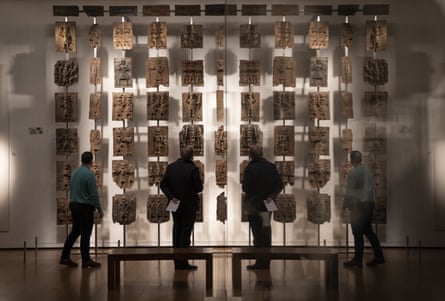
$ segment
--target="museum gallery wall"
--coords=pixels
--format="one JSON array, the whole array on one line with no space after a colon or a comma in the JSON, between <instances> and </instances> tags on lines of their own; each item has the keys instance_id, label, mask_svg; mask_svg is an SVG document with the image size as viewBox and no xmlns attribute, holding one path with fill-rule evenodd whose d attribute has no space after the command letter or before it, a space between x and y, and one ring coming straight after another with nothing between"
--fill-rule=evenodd
<instances>
[{"instance_id":1,"label":"museum gallery wall","mask_svg":"<svg viewBox=\"0 0 445 301\"><path fill-rule=\"evenodd\" d=\"M341 210L346 178L352 167L347 156L353 148L361 150L375 177L377 210L374 219L376 227L385 228L387 203L386 172L387 168L385 120L389 97L387 89L389 67L385 57L388 34L389 5L221 5L65 6L53 6L55 59L53 67L56 169L56 226L63 233L71 223L68 206L70 174L78 166L80 152L91 150L95 157L93 169L106 213L103 219L96 217L95 240L100 245L169 245L171 225L166 199L158 186L168 163L176 159L182 146L193 145L195 152L195 160L205 184L192 242L198 245L230 245L249 244L250 236L246 217L243 212L242 173L248 162L247 150L251 144L262 144L266 158L275 162L286 186L277 200L278 210L273 213L273 243L277 245L345 245L349 220Z\"/></svg>"}]
</instances>

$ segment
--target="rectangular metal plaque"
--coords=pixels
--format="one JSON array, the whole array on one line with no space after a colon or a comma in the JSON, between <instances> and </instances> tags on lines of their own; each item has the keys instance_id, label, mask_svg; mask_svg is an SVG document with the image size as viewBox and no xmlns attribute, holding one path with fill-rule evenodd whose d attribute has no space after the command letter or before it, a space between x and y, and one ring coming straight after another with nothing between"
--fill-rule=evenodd
<instances>
[{"instance_id":1,"label":"rectangular metal plaque","mask_svg":"<svg viewBox=\"0 0 445 301\"><path fill-rule=\"evenodd\" d=\"M363 14L366 15L389 15L389 5L364 5L363 8Z\"/></svg>"},{"instance_id":2,"label":"rectangular metal plaque","mask_svg":"<svg viewBox=\"0 0 445 301\"><path fill-rule=\"evenodd\" d=\"M201 14L201 9L200 5L175 5L175 16L200 16Z\"/></svg>"},{"instance_id":3,"label":"rectangular metal plaque","mask_svg":"<svg viewBox=\"0 0 445 301\"><path fill-rule=\"evenodd\" d=\"M225 16L229 15L234 16L237 14L236 5L216 4L212 5L205 5L205 15L208 16Z\"/></svg>"},{"instance_id":4,"label":"rectangular metal plaque","mask_svg":"<svg viewBox=\"0 0 445 301\"><path fill-rule=\"evenodd\" d=\"M299 6L297 5L272 5L272 16L298 16L299 14Z\"/></svg>"},{"instance_id":5,"label":"rectangular metal plaque","mask_svg":"<svg viewBox=\"0 0 445 301\"><path fill-rule=\"evenodd\" d=\"M305 5L304 8L304 14L307 15L332 15L332 12L333 10L331 5Z\"/></svg>"},{"instance_id":6,"label":"rectangular metal plaque","mask_svg":"<svg viewBox=\"0 0 445 301\"><path fill-rule=\"evenodd\" d=\"M263 16L267 14L267 5L242 5L242 15L245 16Z\"/></svg>"},{"instance_id":7,"label":"rectangular metal plaque","mask_svg":"<svg viewBox=\"0 0 445 301\"><path fill-rule=\"evenodd\" d=\"M168 5L144 5L143 8L143 16L170 16L170 6Z\"/></svg>"},{"instance_id":8,"label":"rectangular metal plaque","mask_svg":"<svg viewBox=\"0 0 445 301\"><path fill-rule=\"evenodd\" d=\"M78 6L53 6L53 16L79 16L79 10Z\"/></svg>"},{"instance_id":9,"label":"rectangular metal plaque","mask_svg":"<svg viewBox=\"0 0 445 301\"><path fill-rule=\"evenodd\" d=\"M137 6L110 6L109 9L109 15L112 16L136 16L138 15Z\"/></svg>"},{"instance_id":10,"label":"rectangular metal plaque","mask_svg":"<svg viewBox=\"0 0 445 301\"><path fill-rule=\"evenodd\" d=\"M95 17L100 16L104 16L104 6L83 6L83 11L88 15L86 16Z\"/></svg>"}]
</instances>

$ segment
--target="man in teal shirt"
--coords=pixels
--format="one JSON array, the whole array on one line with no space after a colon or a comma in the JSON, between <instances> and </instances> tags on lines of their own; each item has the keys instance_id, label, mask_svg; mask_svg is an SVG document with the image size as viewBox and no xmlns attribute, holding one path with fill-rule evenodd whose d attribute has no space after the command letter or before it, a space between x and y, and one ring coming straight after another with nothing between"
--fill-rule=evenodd
<instances>
[{"instance_id":1,"label":"man in teal shirt","mask_svg":"<svg viewBox=\"0 0 445 301\"><path fill-rule=\"evenodd\" d=\"M60 260L60 264L72 267L76 267L77 263L71 260L70 255L71 250L74 243L79 236L81 237L80 242L80 246L82 261L82 267L100 267L100 263L96 262L92 260L89 253L90 239L94 222L94 211L97 209L101 218L103 217L103 213L99 198L95 175L90 170L93 163L93 156L91 152L84 152L81 157L82 165L72 173L70 183L70 209L72 217L72 221L73 225L70 233L66 239Z\"/></svg>"},{"instance_id":2,"label":"man in teal shirt","mask_svg":"<svg viewBox=\"0 0 445 301\"><path fill-rule=\"evenodd\" d=\"M344 267L361 267L363 258L364 246L364 240L363 236L367 237L373 248L374 254L374 258L366 264L372 266L384 263L385 261L378 237L373 230L371 225L374 206L374 183L372 174L369 169L362 164L362 154L358 151L352 151L350 155L350 159L353 169L348 177L343 207L350 210L351 222L351 226L354 238L354 247L355 251L354 256L351 260L344 262Z\"/></svg>"}]
</instances>

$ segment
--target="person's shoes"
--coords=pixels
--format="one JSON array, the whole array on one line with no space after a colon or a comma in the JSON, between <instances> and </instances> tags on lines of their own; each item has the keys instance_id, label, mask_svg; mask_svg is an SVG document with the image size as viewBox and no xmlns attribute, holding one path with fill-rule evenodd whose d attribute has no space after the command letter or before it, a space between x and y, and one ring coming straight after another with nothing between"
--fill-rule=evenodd
<instances>
[{"instance_id":1,"label":"person's shoes","mask_svg":"<svg viewBox=\"0 0 445 301\"><path fill-rule=\"evenodd\" d=\"M247 269L250 270L254 270L269 269L269 266L263 265L254 264L252 265L247 265Z\"/></svg>"},{"instance_id":2,"label":"person's shoes","mask_svg":"<svg viewBox=\"0 0 445 301\"><path fill-rule=\"evenodd\" d=\"M101 265L101 263L93 261L94 260L91 260L87 261L83 263L82 264L82 268L99 268Z\"/></svg>"},{"instance_id":3,"label":"person's shoes","mask_svg":"<svg viewBox=\"0 0 445 301\"><path fill-rule=\"evenodd\" d=\"M69 258L60 258L59 264L68 266L69 267L77 267L78 265L77 263L73 261Z\"/></svg>"},{"instance_id":4,"label":"person's shoes","mask_svg":"<svg viewBox=\"0 0 445 301\"><path fill-rule=\"evenodd\" d=\"M354 259L350 259L352 260L346 261L343 263L344 267L349 268L360 268L362 267L362 263Z\"/></svg>"},{"instance_id":5,"label":"person's shoes","mask_svg":"<svg viewBox=\"0 0 445 301\"><path fill-rule=\"evenodd\" d=\"M179 265L175 266L175 269L178 270L197 270L198 267L195 265L188 264L186 265Z\"/></svg>"},{"instance_id":6,"label":"person's shoes","mask_svg":"<svg viewBox=\"0 0 445 301\"><path fill-rule=\"evenodd\" d=\"M368 266L374 266L385 263L385 261L384 257L374 257L374 258L365 264Z\"/></svg>"}]
</instances>

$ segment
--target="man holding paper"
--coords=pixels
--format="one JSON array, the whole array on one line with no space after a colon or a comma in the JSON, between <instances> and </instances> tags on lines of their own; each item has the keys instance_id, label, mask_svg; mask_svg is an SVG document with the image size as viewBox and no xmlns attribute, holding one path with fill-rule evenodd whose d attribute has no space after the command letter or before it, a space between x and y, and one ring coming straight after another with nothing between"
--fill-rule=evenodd
<instances>
[{"instance_id":1,"label":"man holding paper","mask_svg":"<svg viewBox=\"0 0 445 301\"><path fill-rule=\"evenodd\" d=\"M245 204L244 209L247 214L249 223L253 236L255 247L271 247L271 227L270 223L271 215L271 211L276 210L275 199L284 187L282 180L275 165L267 160L263 157L262 147L259 145L254 145L249 148L249 153L250 161L244 172L242 183L242 188L245 193ZM246 266L249 269L268 269L271 261L267 258L258 258L255 264Z\"/></svg>"},{"instance_id":2,"label":"man holding paper","mask_svg":"<svg viewBox=\"0 0 445 301\"><path fill-rule=\"evenodd\" d=\"M173 221L173 247L178 248L188 247L192 244L190 238L193 230L197 212L199 208L199 194L203 189L203 185L198 167L193 163L193 148L190 146L185 146L181 151L180 158L168 165L160 185L161 190L165 194L169 201L168 210L172 211ZM196 269L197 267L189 264L187 260L175 260L175 269L190 270Z\"/></svg>"}]
</instances>

